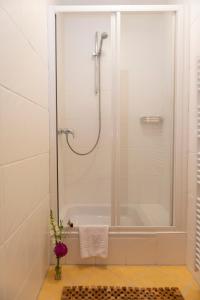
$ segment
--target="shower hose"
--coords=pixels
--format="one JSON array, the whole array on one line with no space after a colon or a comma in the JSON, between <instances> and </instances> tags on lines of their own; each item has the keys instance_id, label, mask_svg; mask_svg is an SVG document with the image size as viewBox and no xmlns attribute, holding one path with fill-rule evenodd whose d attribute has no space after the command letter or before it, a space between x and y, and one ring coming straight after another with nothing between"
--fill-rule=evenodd
<instances>
[{"instance_id":1,"label":"shower hose","mask_svg":"<svg viewBox=\"0 0 200 300\"><path fill-rule=\"evenodd\" d=\"M85 152L80 152L74 149L71 145L69 139L68 135L72 133L68 132L65 134L66 138L67 145L68 145L71 151L77 155L82 156L88 155L89 154L93 152L97 146L99 142L101 134L101 126L102 128L101 119L101 77L100 79L101 71L101 56L100 54L97 58L98 62L98 86L99 88L97 92L98 98L98 133L96 141L92 148L89 151Z\"/></svg>"}]
</instances>

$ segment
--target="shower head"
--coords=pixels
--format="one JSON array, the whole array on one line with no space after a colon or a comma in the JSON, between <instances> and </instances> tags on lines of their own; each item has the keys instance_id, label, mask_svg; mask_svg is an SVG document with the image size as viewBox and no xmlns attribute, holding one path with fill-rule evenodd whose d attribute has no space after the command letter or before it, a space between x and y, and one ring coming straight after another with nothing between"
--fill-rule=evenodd
<instances>
[{"instance_id":1,"label":"shower head","mask_svg":"<svg viewBox=\"0 0 200 300\"><path fill-rule=\"evenodd\" d=\"M104 31L101 35L101 39L105 39L108 38L108 34L105 32Z\"/></svg>"},{"instance_id":2,"label":"shower head","mask_svg":"<svg viewBox=\"0 0 200 300\"><path fill-rule=\"evenodd\" d=\"M99 46L98 55L101 55L102 48L103 44L103 40L107 38L108 38L108 34L105 32L104 31L101 35L100 43Z\"/></svg>"}]
</instances>

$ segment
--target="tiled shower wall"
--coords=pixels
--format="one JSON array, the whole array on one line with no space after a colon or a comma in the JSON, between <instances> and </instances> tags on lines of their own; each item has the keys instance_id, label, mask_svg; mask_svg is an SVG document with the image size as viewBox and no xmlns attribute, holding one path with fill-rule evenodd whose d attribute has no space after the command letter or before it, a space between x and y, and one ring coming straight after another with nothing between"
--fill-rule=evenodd
<instances>
[{"instance_id":1,"label":"tiled shower wall","mask_svg":"<svg viewBox=\"0 0 200 300\"><path fill-rule=\"evenodd\" d=\"M31 300L36 298L48 266L48 245L47 230L49 206L49 145L48 82L47 49L47 0L0 0L0 7L0 90L0 300Z\"/></svg>"}]
</instances>

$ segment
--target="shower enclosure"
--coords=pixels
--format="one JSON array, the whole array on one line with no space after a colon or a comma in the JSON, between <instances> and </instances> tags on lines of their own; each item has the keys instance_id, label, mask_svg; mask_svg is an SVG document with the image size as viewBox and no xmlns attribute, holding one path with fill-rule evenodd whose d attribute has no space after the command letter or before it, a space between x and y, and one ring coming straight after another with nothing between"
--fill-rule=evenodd
<instances>
[{"instance_id":1,"label":"shower enclosure","mask_svg":"<svg viewBox=\"0 0 200 300\"><path fill-rule=\"evenodd\" d=\"M184 228L185 196L185 166L184 158L186 154L185 141L185 126L184 114L186 110L183 85L184 68L183 64L184 48L183 42L184 38L182 21L183 17L181 8L177 6L125 6L67 7L57 6L52 9L50 19L54 35L50 56L53 60L51 74L51 94L53 111L51 115L52 173L52 181L54 186L52 201L59 218L63 220L66 227L70 222L75 226L90 224L106 224L116 230L149 230L180 230Z\"/></svg>"}]
</instances>

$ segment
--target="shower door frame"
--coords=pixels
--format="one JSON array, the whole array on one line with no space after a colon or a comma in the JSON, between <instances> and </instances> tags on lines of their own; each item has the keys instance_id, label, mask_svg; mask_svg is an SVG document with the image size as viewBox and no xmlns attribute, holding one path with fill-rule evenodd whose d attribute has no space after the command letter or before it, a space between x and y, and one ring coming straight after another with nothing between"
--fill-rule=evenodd
<instances>
[{"instance_id":1,"label":"shower door frame","mask_svg":"<svg viewBox=\"0 0 200 300\"><path fill-rule=\"evenodd\" d=\"M116 33L116 38L113 42L112 48L116 47L113 64L113 77L114 83L113 97L117 103L114 113L118 113L120 97L119 53L120 39L119 35L120 25L120 14L124 12L175 12L175 55L174 94L175 110L174 139L175 143L174 148L174 159L173 202L172 215L173 221L172 226L164 226L160 227L156 226L111 226L110 231L114 233L149 232L178 232L185 231L186 224L187 170L187 142L188 94L188 88L186 83L188 78L188 60L187 56L188 52L187 45L188 40L187 27L187 15L183 6L179 5L100 5L92 6L88 5L82 6L68 6L57 5L49 7L48 25L49 45L49 91L50 135L50 201L51 207L59 221L59 191L58 168L58 152L57 129L57 89L56 58L56 13L98 13L113 13L114 17L111 14L111 31ZM111 222L115 224L119 216L118 202L119 203L117 188L119 177L119 162L117 158L119 149L113 146L113 164L112 197L111 201L112 205ZM114 124L114 134L113 145L119 145L118 141L119 137L119 124ZM77 228L75 228L74 232L77 232Z\"/></svg>"}]
</instances>

